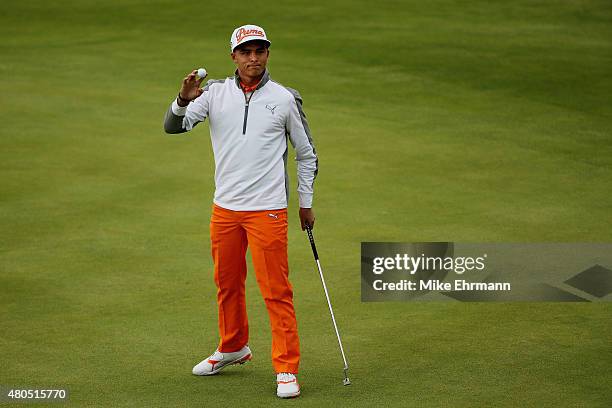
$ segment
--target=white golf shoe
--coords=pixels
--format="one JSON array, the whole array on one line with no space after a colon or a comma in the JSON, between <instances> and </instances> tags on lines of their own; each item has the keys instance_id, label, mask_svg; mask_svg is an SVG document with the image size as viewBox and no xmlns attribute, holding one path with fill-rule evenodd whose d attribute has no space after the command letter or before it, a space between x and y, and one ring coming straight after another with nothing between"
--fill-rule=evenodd
<instances>
[{"instance_id":1,"label":"white golf shoe","mask_svg":"<svg viewBox=\"0 0 612 408\"><path fill-rule=\"evenodd\" d=\"M291 373L277 373L277 396L281 398L292 398L296 397L300 395L300 387L298 383L295 375Z\"/></svg>"},{"instance_id":2,"label":"white golf shoe","mask_svg":"<svg viewBox=\"0 0 612 408\"><path fill-rule=\"evenodd\" d=\"M203 376L206 375L214 375L227 366L234 364L243 364L252 359L252 352L248 346L244 346L241 350L229 353L223 353L217 350L210 356L193 367L192 374Z\"/></svg>"}]
</instances>

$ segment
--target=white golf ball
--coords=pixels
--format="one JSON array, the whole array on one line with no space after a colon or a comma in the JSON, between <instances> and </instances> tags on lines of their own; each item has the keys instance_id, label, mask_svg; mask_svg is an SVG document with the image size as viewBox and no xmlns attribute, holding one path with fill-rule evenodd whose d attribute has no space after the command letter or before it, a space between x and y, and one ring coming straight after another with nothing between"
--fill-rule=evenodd
<instances>
[{"instance_id":1,"label":"white golf ball","mask_svg":"<svg viewBox=\"0 0 612 408\"><path fill-rule=\"evenodd\" d=\"M197 76L201 78L205 78L207 76L207 72L206 69L202 68L199 68L197 72Z\"/></svg>"}]
</instances>

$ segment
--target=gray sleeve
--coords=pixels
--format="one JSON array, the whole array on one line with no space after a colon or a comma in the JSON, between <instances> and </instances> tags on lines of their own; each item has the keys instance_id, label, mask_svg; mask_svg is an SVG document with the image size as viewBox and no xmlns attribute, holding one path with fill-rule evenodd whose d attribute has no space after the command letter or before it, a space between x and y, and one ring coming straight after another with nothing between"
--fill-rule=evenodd
<instances>
[{"instance_id":1,"label":"gray sleeve","mask_svg":"<svg viewBox=\"0 0 612 408\"><path fill-rule=\"evenodd\" d=\"M294 148L296 153L298 184L299 205L303 208L312 208L314 189L314 181L318 173L318 158L305 114L302 108L302 98L296 90L290 88L286 88L292 95L294 100L289 109L287 124L287 131L290 141Z\"/></svg>"},{"instance_id":2,"label":"gray sleeve","mask_svg":"<svg viewBox=\"0 0 612 408\"><path fill-rule=\"evenodd\" d=\"M203 89L203 93L191 102L185 107L179 107L175 99L166 112L164 120L164 129L166 133L173 134L183 133L191 130L199 123L205 120L208 114L210 95L209 89L211 84L219 81L211 80L207 84Z\"/></svg>"},{"instance_id":3,"label":"gray sleeve","mask_svg":"<svg viewBox=\"0 0 612 408\"><path fill-rule=\"evenodd\" d=\"M171 134L177 134L182 133L187 131L183 126L183 122L184 116L179 116L175 114L172 109L172 105L170 105L165 115L164 122L164 129L166 133Z\"/></svg>"}]
</instances>

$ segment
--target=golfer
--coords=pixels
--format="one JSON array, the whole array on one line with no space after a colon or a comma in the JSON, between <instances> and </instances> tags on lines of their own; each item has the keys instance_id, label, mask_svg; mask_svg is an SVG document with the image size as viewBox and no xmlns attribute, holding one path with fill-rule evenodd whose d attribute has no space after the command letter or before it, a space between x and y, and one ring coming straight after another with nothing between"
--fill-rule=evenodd
<instances>
[{"instance_id":1,"label":"golfer","mask_svg":"<svg viewBox=\"0 0 612 408\"><path fill-rule=\"evenodd\" d=\"M245 25L235 29L231 36L231 57L237 68L234 75L220 80L209 80L203 88L196 69L185 77L177 97L166 113L164 126L167 133L181 133L191 130L208 117L215 162L215 192L210 225L211 245L217 294L220 341L216 351L193 368L194 375L213 375L229 365L244 363L252 358L252 352L248 346L249 332L245 299L246 249L250 248L257 281L268 311L272 332L272 361L277 381L277 395L282 398L298 397L301 390L296 378L300 357L299 342L292 287L288 278L287 239L287 213L289 182L286 170L289 139L296 152L300 223L303 231L307 224L313 227L315 219L312 209L314 179L317 173L318 161L299 93L272 80L266 68L271 44L263 28L255 25Z\"/></svg>"}]
</instances>

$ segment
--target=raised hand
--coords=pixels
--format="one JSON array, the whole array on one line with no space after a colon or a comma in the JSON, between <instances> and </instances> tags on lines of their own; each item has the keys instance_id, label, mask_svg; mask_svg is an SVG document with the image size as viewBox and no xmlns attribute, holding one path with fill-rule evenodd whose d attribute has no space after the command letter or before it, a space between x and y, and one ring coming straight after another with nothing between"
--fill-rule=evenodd
<instances>
[{"instance_id":1,"label":"raised hand","mask_svg":"<svg viewBox=\"0 0 612 408\"><path fill-rule=\"evenodd\" d=\"M186 106L189 102L195 99L203 93L203 91L200 86L204 78L199 78L197 75L198 70L194 70L184 78L182 84L181 88L179 92L178 104L182 106Z\"/></svg>"}]
</instances>

